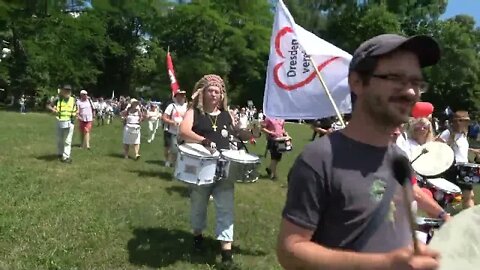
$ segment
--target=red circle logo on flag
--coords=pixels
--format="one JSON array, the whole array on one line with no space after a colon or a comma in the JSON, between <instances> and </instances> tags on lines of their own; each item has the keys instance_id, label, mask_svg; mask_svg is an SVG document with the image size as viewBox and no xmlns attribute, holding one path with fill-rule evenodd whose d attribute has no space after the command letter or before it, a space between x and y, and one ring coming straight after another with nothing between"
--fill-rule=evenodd
<instances>
[{"instance_id":1,"label":"red circle logo on flag","mask_svg":"<svg viewBox=\"0 0 480 270\"><path fill-rule=\"evenodd\" d=\"M283 59L282 61L276 64L273 69L274 82L278 85L277 86L287 91L293 91L306 85L313 81L316 75L315 70L310 60L310 56L304 51L302 51L300 45L297 40L292 34L294 33L292 27L282 27L275 37L275 51L278 57ZM330 64L340 57L332 57L321 63L317 67L320 72Z\"/></svg>"}]
</instances>

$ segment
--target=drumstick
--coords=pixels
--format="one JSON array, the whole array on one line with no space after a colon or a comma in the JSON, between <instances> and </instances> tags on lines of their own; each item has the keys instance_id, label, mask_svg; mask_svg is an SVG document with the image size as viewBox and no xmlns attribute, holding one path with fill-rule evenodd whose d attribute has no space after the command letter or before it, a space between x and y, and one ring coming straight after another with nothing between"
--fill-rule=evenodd
<instances>
[{"instance_id":1,"label":"drumstick","mask_svg":"<svg viewBox=\"0 0 480 270\"><path fill-rule=\"evenodd\" d=\"M429 150L425 148L423 148L421 153L409 163L412 164L419 158L423 155L429 152Z\"/></svg>"},{"instance_id":2,"label":"drumstick","mask_svg":"<svg viewBox=\"0 0 480 270\"><path fill-rule=\"evenodd\" d=\"M410 205L409 194L409 187L407 184L412 174L411 168L408 159L404 156L397 156L393 161L393 168L394 176L398 183L402 186L404 206L406 210L410 227L414 250L414 254L419 254L419 248L418 246L413 213Z\"/></svg>"}]
</instances>

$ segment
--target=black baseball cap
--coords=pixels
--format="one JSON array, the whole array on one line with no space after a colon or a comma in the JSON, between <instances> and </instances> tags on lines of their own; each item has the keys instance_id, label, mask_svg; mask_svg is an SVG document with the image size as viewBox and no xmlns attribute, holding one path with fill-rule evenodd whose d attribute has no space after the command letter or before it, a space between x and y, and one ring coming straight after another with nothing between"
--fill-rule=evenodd
<instances>
[{"instance_id":1,"label":"black baseball cap","mask_svg":"<svg viewBox=\"0 0 480 270\"><path fill-rule=\"evenodd\" d=\"M396 34L383 34L374 37L362 43L355 51L349 66L349 70L355 70L361 65L363 60L367 58L381 56L392 52L398 49L404 49L412 52L416 54L422 68L434 65L440 60L441 51L439 45L432 37L425 35L418 35L410 37L406 37Z\"/></svg>"}]
</instances>

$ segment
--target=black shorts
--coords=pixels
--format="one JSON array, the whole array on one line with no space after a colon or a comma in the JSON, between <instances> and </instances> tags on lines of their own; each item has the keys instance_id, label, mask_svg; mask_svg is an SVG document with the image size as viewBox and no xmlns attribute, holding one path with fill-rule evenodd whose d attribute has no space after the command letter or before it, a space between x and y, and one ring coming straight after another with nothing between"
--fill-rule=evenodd
<instances>
[{"instance_id":1,"label":"black shorts","mask_svg":"<svg viewBox=\"0 0 480 270\"><path fill-rule=\"evenodd\" d=\"M172 143L172 134L166 130L164 130L164 147L169 149L171 147Z\"/></svg>"},{"instance_id":2,"label":"black shorts","mask_svg":"<svg viewBox=\"0 0 480 270\"><path fill-rule=\"evenodd\" d=\"M463 190L467 190L469 191L473 190L473 184L464 182L463 180L456 176L459 176L459 171L456 165L453 165L440 176L451 182L455 184L463 191Z\"/></svg>"},{"instance_id":3,"label":"black shorts","mask_svg":"<svg viewBox=\"0 0 480 270\"><path fill-rule=\"evenodd\" d=\"M272 140L273 139L268 139L267 142L267 147L269 150L271 154L271 159L273 160L280 161L282 158L282 153L277 151L277 145L276 141Z\"/></svg>"}]
</instances>

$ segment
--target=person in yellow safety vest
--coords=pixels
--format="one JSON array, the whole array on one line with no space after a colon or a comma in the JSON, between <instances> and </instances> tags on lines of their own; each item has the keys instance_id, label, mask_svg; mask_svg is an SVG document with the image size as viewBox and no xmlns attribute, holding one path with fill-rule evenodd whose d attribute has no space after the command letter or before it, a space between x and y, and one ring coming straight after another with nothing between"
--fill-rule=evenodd
<instances>
[{"instance_id":1,"label":"person in yellow safety vest","mask_svg":"<svg viewBox=\"0 0 480 270\"><path fill-rule=\"evenodd\" d=\"M71 163L72 161L70 156L71 152L71 147L72 139L74 131L74 122L77 115L78 111L75 98L71 94L72 89L70 85L65 85L59 92L59 96L52 101L52 103L48 104L46 108L56 115L57 121L57 138L58 156L61 161L65 163Z\"/></svg>"}]
</instances>

